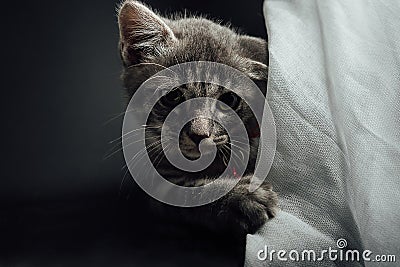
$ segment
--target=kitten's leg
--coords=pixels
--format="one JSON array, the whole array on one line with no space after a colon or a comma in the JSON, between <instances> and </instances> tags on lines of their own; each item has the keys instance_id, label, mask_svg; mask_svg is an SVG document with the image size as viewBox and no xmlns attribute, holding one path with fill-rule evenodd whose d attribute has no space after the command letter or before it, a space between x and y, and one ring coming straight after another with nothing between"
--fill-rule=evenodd
<instances>
[{"instance_id":1,"label":"kitten's leg","mask_svg":"<svg viewBox=\"0 0 400 267\"><path fill-rule=\"evenodd\" d=\"M254 233L269 219L273 218L278 211L277 202L277 194L272 191L272 186L267 183L263 183L258 189L253 192L248 191L252 176L247 176L242 178L236 186L225 196L220 201L220 203L216 203L220 211L217 215L217 220L224 225L226 223L232 224L232 229L240 235L250 233Z\"/></svg>"},{"instance_id":2,"label":"kitten's leg","mask_svg":"<svg viewBox=\"0 0 400 267\"><path fill-rule=\"evenodd\" d=\"M185 220L197 224L202 224L216 231L233 232L239 236L256 232L268 219L273 218L278 210L277 203L277 197L276 193L272 191L272 186L266 183L262 184L256 191L252 192L248 190L252 176L244 176L233 189L220 199L212 203L203 206L190 208L178 208L178 212L182 215ZM220 178L214 181L215 186L226 187L231 180L225 178ZM207 183L213 180L208 179L203 179L195 182L195 186Z\"/></svg>"}]
</instances>

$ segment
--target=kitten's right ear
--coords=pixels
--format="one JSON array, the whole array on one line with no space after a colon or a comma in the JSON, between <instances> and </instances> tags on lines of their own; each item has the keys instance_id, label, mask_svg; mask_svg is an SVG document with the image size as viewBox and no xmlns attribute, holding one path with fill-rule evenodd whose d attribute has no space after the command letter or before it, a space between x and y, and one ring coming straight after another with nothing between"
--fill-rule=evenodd
<instances>
[{"instance_id":1,"label":"kitten's right ear","mask_svg":"<svg viewBox=\"0 0 400 267\"><path fill-rule=\"evenodd\" d=\"M127 66L145 61L152 57L156 56L164 49L176 40L176 39L172 31L166 24L161 17L157 15L147 7L139 2L131 0L127 0L121 4L118 10L118 20L120 35L120 52L125 66Z\"/></svg>"}]
</instances>

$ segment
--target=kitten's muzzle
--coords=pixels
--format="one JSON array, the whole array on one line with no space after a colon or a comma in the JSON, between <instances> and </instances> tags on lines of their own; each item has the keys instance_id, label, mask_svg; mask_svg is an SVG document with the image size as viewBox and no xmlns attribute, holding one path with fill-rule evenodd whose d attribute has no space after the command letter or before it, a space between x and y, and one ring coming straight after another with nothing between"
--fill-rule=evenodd
<instances>
[{"instance_id":1,"label":"kitten's muzzle","mask_svg":"<svg viewBox=\"0 0 400 267\"><path fill-rule=\"evenodd\" d=\"M190 134L189 137L196 145L197 146L199 146L200 142L204 140L205 139L209 138L211 139L209 136L205 135ZM228 136L226 135L223 135L216 137L211 140L213 141L215 145L222 145L228 142Z\"/></svg>"},{"instance_id":2,"label":"kitten's muzzle","mask_svg":"<svg viewBox=\"0 0 400 267\"><path fill-rule=\"evenodd\" d=\"M209 138L209 136L204 134L205 135L201 134L190 133L189 135L188 133L189 138L198 146L202 140L207 139L205 138Z\"/></svg>"},{"instance_id":3,"label":"kitten's muzzle","mask_svg":"<svg viewBox=\"0 0 400 267\"><path fill-rule=\"evenodd\" d=\"M222 135L220 136L219 136L213 139L214 143L218 146L218 145L222 145L227 143L229 138L228 139L228 135Z\"/></svg>"}]
</instances>

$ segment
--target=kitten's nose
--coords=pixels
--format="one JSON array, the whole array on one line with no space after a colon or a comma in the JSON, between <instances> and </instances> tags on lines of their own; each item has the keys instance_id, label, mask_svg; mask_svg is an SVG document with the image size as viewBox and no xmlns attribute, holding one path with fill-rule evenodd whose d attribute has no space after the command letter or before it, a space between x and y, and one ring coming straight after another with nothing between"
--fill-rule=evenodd
<instances>
[{"instance_id":1,"label":"kitten's nose","mask_svg":"<svg viewBox=\"0 0 400 267\"><path fill-rule=\"evenodd\" d=\"M199 117L194 119L188 125L188 135L191 140L197 145L204 139L210 137L210 134L211 122L208 118Z\"/></svg>"},{"instance_id":2,"label":"kitten's nose","mask_svg":"<svg viewBox=\"0 0 400 267\"><path fill-rule=\"evenodd\" d=\"M190 133L189 136L190 139L198 146L200 142L204 139L210 137L208 136L204 134L204 135L192 133Z\"/></svg>"}]
</instances>

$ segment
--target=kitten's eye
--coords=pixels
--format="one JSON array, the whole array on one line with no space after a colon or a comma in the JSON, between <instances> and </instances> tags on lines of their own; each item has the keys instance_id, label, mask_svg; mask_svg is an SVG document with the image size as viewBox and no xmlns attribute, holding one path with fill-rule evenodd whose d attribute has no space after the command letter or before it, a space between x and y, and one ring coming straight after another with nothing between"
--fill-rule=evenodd
<instances>
[{"instance_id":1,"label":"kitten's eye","mask_svg":"<svg viewBox=\"0 0 400 267\"><path fill-rule=\"evenodd\" d=\"M239 97L234 93L230 92L222 95L218 100L224 103L228 106L234 110L235 110L239 107L240 101ZM227 107L222 105L223 104L218 103L217 105L219 109L223 111L227 111L228 109Z\"/></svg>"},{"instance_id":2,"label":"kitten's eye","mask_svg":"<svg viewBox=\"0 0 400 267\"><path fill-rule=\"evenodd\" d=\"M178 105L183 99L183 95L182 91L178 89L174 89L162 97L160 101L164 106L171 107Z\"/></svg>"}]
</instances>

